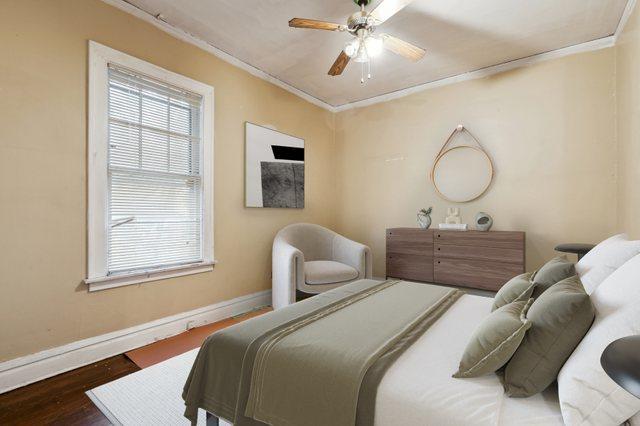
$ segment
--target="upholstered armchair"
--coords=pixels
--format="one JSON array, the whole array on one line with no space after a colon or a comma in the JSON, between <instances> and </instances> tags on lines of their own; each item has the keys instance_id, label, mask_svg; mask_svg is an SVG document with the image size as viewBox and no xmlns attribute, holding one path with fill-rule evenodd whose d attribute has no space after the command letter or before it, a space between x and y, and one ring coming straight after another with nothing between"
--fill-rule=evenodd
<instances>
[{"instance_id":1,"label":"upholstered armchair","mask_svg":"<svg viewBox=\"0 0 640 426\"><path fill-rule=\"evenodd\" d=\"M272 258L272 305L275 310L296 302L296 289L306 293L317 294L359 279L372 277L372 257L369 247L353 241L319 225L300 223L290 225L279 231L274 240Z\"/></svg>"}]
</instances>

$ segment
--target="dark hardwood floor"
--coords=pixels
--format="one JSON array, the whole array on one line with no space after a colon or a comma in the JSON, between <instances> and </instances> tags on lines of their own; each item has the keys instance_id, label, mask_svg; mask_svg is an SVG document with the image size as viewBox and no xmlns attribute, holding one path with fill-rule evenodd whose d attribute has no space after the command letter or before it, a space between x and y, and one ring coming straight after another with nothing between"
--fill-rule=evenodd
<instances>
[{"instance_id":1,"label":"dark hardwood floor","mask_svg":"<svg viewBox=\"0 0 640 426\"><path fill-rule=\"evenodd\" d=\"M0 425L63 425L67 426L76 425L108 425L111 424L86 395L86 391L95 387L139 370L137 366L124 355L118 355L53 377L0 395Z\"/></svg>"},{"instance_id":2,"label":"dark hardwood floor","mask_svg":"<svg viewBox=\"0 0 640 426\"><path fill-rule=\"evenodd\" d=\"M0 395L0 426L15 425L62 425L66 426L87 425L110 425L109 421L85 394L86 391L140 370L139 366L122 354L53 377ZM272 310L267 307L200 327L189 330L179 335L153 343L147 346L128 352L133 359L138 361L143 368L201 346L207 336L218 330Z\"/></svg>"}]
</instances>

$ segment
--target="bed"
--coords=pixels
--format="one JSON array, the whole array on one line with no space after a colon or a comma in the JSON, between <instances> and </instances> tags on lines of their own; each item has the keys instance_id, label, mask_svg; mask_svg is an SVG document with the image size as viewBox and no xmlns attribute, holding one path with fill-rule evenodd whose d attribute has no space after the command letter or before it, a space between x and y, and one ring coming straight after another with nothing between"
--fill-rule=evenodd
<instances>
[{"instance_id":1,"label":"bed","mask_svg":"<svg viewBox=\"0 0 640 426\"><path fill-rule=\"evenodd\" d=\"M477 325L491 310L492 298L464 294L442 287L419 283L400 282L408 288L437 293L449 301L437 317L433 317L426 329L416 335L386 367L375 385L376 391L373 395L375 402L370 423L357 422L357 424L394 425L469 425L563 425L556 392L553 386L542 393L526 399L506 398L499 378L495 375L469 379L457 379L450 377L456 369L464 348ZM236 380L241 382L239 370L235 375L215 369L206 357L224 351L224 345L233 346L235 337L243 333L242 327L260 328L260 323L290 313L295 316L306 310L313 310L318 297L344 297L337 294L362 284L373 285L373 280L364 280L251 320L253 324L238 325L238 330L229 329L227 337L204 344L187 382L183 396L188 407L208 410L208 424L217 424L217 418L233 420L235 414L224 407L235 404L219 405L211 404L218 396L210 395L209 403L202 398L204 388L229 390ZM236 424L257 425L265 423L241 416ZM245 351L254 337L247 338L241 351ZM246 408L243 400L237 409L244 415ZM230 393L235 395L243 393L233 388ZM283 420L280 424L300 424ZM233 364L234 360L227 360L225 364ZM362 405L362 394L357 406ZM211 370L216 370L220 374L213 374ZM313 403L314 397L306 397Z\"/></svg>"},{"instance_id":2,"label":"bed","mask_svg":"<svg viewBox=\"0 0 640 426\"><path fill-rule=\"evenodd\" d=\"M545 392L526 399L506 397L499 379L496 375L465 379L455 379L450 376L457 368L460 357L476 326L491 310L492 298L464 294L432 327L401 356L387 372L379 385L376 403L375 426L398 425L490 425L500 426L517 425L563 425L555 387L548 388Z\"/></svg>"}]
</instances>

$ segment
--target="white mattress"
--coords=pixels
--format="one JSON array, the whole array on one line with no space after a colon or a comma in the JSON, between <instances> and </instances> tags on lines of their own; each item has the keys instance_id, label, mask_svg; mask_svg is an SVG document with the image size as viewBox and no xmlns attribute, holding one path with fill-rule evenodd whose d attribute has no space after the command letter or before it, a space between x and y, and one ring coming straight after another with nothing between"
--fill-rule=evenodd
<instances>
[{"instance_id":1,"label":"white mattress","mask_svg":"<svg viewBox=\"0 0 640 426\"><path fill-rule=\"evenodd\" d=\"M465 294L413 345L392 365L383 378L377 392L375 420L376 426L401 425L405 426L446 425L494 425L498 426L519 425L563 425L555 388L529 398L519 399L506 397L498 377L494 375L469 379L455 379L450 376L457 370L459 361L471 335L479 323L490 311L493 299Z\"/></svg>"}]
</instances>

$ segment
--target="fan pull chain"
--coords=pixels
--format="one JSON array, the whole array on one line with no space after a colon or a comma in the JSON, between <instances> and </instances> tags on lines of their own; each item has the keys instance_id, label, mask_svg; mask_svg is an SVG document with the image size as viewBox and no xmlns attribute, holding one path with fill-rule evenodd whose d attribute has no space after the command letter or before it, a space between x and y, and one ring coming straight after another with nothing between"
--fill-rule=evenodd
<instances>
[{"instance_id":1,"label":"fan pull chain","mask_svg":"<svg viewBox=\"0 0 640 426\"><path fill-rule=\"evenodd\" d=\"M365 65L367 68L367 80L371 79L371 60L370 60L366 62L366 66L364 62L361 65L361 79L360 81L362 85L366 84L365 77L364 79L365 71Z\"/></svg>"}]
</instances>

